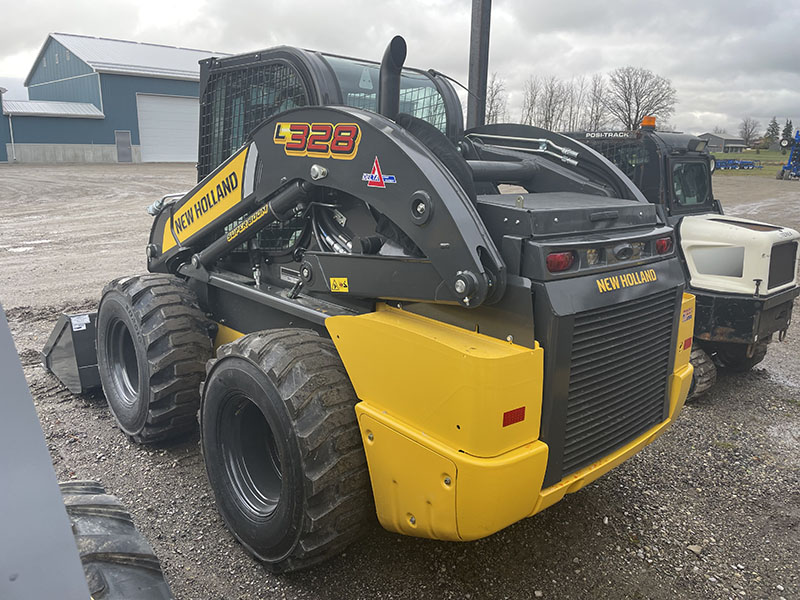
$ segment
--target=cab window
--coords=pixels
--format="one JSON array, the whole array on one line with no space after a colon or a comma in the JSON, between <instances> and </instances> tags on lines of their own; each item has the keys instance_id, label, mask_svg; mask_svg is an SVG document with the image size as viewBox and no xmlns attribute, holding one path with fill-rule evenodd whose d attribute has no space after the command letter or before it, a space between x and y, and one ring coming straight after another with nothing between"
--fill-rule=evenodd
<instances>
[{"instance_id":1,"label":"cab window","mask_svg":"<svg viewBox=\"0 0 800 600\"><path fill-rule=\"evenodd\" d=\"M337 79L346 105L375 112L378 110L379 65L369 62L326 55L325 59L331 67ZM405 69L401 73L400 111L424 120L438 128L441 132L446 132L447 120L445 103L429 76Z\"/></svg>"},{"instance_id":2,"label":"cab window","mask_svg":"<svg viewBox=\"0 0 800 600\"><path fill-rule=\"evenodd\" d=\"M710 199L709 188L709 175L707 163L699 161L690 162L673 162L672 167L672 182L674 198L678 206L687 208L702 205L707 205Z\"/></svg>"}]
</instances>

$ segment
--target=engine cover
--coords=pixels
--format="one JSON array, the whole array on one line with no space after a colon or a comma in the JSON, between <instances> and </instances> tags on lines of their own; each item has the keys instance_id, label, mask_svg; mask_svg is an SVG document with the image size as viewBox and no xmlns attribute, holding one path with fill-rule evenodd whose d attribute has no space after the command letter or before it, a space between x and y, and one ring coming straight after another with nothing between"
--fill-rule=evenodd
<instances>
[{"instance_id":1,"label":"engine cover","mask_svg":"<svg viewBox=\"0 0 800 600\"><path fill-rule=\"evenodd\" d=\"M686 261L692 288L725 293L754 295L766 295L796 287L797 256L799 233L793 229L717 214L683 217L679 226L681 245Z\"/></svg>"}]
</instances>

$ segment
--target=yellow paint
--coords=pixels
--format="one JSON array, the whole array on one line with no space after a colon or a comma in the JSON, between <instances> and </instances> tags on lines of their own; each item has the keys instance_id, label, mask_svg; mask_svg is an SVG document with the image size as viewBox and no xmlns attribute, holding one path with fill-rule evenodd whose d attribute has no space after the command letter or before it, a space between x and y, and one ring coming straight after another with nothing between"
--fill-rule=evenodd
<instances>
[{"instance_id":1,"label":"yellow paint","mask_svg":"<svg viewBox=\"0 0 800 600\"><path fill-rule=\"evenodd\" d=\"M532 513L536 500L535 492L541 488L547 462L548 448L542 441L535 441L497 457L481 458L471 456L439 442L364 402L359 402L356 409L367 456L378 517L383 527L391 531L413 536L455 541L463 541L482 538L510 525Z\"/></svg>"},{"instance_id":2,"label":"yellow paint","mask_svg":"<svg viewBox=\"0 0 800 600\"><path fill-rule=\"evenodd\" d=\"M165 225L162 242L162 252L166 252L176 245L173 230L179 241L183 242L194 234L213 223L242 200L244 168L248 148L243 147L205 180L203 184L180 201L180 207L174 211L171 222Z\"/></svg>"},{"instance_id":3,"label":"yellow paint","mask_svg":"<svg viewBox=\"0 0 800 600\"><path fill-rule=\"evenodd\" d=\"M329 281L330 281L330 288L331 292L345 293L349 292L349 285L347 277L331 277Z\"/></svg>"},{"instance_id":4,"label":"yellow paint","mask_svg":"<svg viewBox=\"0 0 800 600\"><path fill-rule=\"evenodd\" d=\"M675 419L683 405L691 383L693 369L692 365L686 365L670 376L670 411L667 419L616 451L564 478L560 482L541 491L533 515L551 506L560 500L568 493L574 493L600 477L635 454L662 434Z\"/></svg>"},{"instance_id":5,"label":"yellow paint","mask_svg":"<svg viewBox=\"0 0 800 600\"><path fill-rule=\"evenodd\" d=\"M335 316L327 319L325 324L344 363L359 399L450 447L478 457L493 457L538 439L541 410L543 367L543 350L537 345L533 350L380 304L375 312L356 316ZM503 413L525 406L525 420L503 428Z\"/></svg>"},{"instance_id":6,"label":"yellow paint","mask_svg":"<svg viewBox=\"0 0 800 600\"><path fill-rule=\"evenodd\" d=\"M693 336L695 310L695 298L692 294L684 293L681 308L681 317L679 322L674 367L677 370L684 365L689 364L691 353L691 342L688 347L684 347L685 341Z\"/></svg>"},{"instance_id":7,"label":"yellow paint","mask_svg":"<svg viewBox=\"0 0 800 600\"><path fill-rule=\"evenodd\" d=\"M694 371L684 352L676 352L674 370L669 379L669 418L619 449L544 490L542 486L548 455L547 445L538 439L541 414L542 350L523 348L379 304L376 312L358 316L333 316L325 322L361 401L355 406L368 462L378 517L385 529L409 535L448 540L469 540L484 537L550 506L603 475L653 441L674 421L684 404ZM679 337L692 335L695 297L685 293L679 315ZM526 420L503 429L502 412L526 405Z\"/></svg>"},{"instance_id":8,"label":"yellow paint","mask_svg":"<svg viewBox=\"0 0 800 600\"><path fill-rule=\"evenodd\" d=\"M604 293L624 288L636 286L657 281L657 274L655 270L651 268L635 272L610 276L595 280L600 293Z\"/></svg>"},{"instance_id":9,"label":"yellow paint","mask_svg":"<svg viewBox=\"0 0 800 600\"><path fill-rule=\"evenodd\" d=\"M221 324L217 323L218 327L214 342L214 348L215 350L220 346L234 341L245 335L245 334Z\"/></svg>"}]
</instances>

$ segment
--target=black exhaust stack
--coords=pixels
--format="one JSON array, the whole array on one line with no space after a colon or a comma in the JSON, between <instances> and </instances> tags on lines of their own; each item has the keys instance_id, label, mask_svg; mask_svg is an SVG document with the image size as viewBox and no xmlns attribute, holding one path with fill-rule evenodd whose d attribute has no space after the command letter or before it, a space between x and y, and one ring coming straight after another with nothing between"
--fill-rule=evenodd
<instances>
[{"instance_id":1,"label":"black exhaust stack","mask_svg":"<svg viewBox=\"0 0 800 600\"><path fill-rule=\"evenodd\" d=\"M472 7L469 60L469 76L468 87L471 93L468 97L467 116L467 129L485 125L485 116L487 89L491 10L491 0L473 0Z\"/></svg>"},{"instance_id":2,"label":"black exhaust stack","mask_svg":"<svg viewBox=\"0 0 800 600\"><path fill-rule=\"evenodd\" d=\"M388 45L383 56L380 68L378 102L378 112L394 121L399 111L400 95L400 79L401 71L407 55L407 46L403 37L395 36Z\"/></svg>"}]
</instances>

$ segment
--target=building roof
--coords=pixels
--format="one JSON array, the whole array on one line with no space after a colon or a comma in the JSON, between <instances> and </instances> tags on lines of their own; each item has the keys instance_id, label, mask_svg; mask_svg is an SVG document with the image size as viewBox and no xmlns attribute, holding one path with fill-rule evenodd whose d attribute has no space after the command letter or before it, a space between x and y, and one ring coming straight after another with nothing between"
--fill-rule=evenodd
<instances>
[{"instance_id":1,"label":"building roof","mask_svg":"<svg viewBox=\"0 0 800 600\"><path fill-rule=\"evenodd\" d=\"M4 115L19 116L62 117L102 119L106 116L95 106L89 103L44 101L3 100L2 106Z\"/></svg>"},{"instance_id":2,"label":"building roof","mask_svg":"<svg viewBox=\"0 0 800 600\"><path fill-rule=\"evenodd\" d=\"M50 38L54 39L98 73L107 73L199 81L199 61L210 56L228 56L227 53L216 52L163 45L62 33L51 33L43 45L25 82L27 86L35 68L43 54Z\"/></svg>"},{"instance_id":3,"label":"building roof","mask_svg":"<svg viewBox=\"0 0 800 600\"><path fill-rule=\"evenodd\" d=\"M704 133L698 136L702 139L706 139L712 137L717 138L721 140L727 145L745 145L744 140L740 138L725 137L725 134L708 133Z\"/></svg>"}]
</instances>

